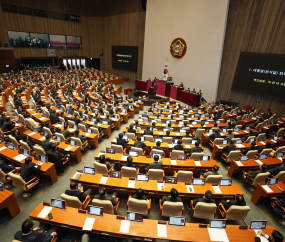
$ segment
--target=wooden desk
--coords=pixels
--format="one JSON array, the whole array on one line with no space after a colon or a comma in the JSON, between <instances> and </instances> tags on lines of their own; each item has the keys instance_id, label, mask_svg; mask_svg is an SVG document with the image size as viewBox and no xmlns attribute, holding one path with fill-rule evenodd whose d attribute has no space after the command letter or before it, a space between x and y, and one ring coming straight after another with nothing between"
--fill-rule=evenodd
<instances>
[{"instance_id":1,"label":"wooden desk","mask_svg":"<svg viewBox=\"0 0 285 242\"><path fill-rule=\"evenodd\" d=\"M49 176L51 180L52 184L56 183L58 179L54 164L49 162L47 164L43 163L41 166L40 173L40 175L47 176ZM17 150L11 150L7 148L4 149L0 151L0 156L1 156L7 159L17 165L20 166L25 162L25 159L19 161L14 158L20 154ZM33 160L33 163L37 163L38 161L39 160L35 160L34 157L31 156ZM3 143L0 147L4 147Z\"/></svg>"},{"instance_id":2,"label":"wooden desk","mask_svg":"<svg viewBox=\"0 0 285 242\"><path fill-rule=\"evenodd\" d=\"M104 135L108 136L109 139L111 136L111 127L112 126L108 125L99 124L101 125L96 124L102 129L103 129ZM94 122L92 122L88 120L84 122L90 126L95 126Z\"/></svg>"},{"instance_id":3,"label":"wooden desk","mask_svg":"<svg viewBox=\"0 0 285 242\"><path fill-rule=\"evenodd\" d=\"M270 197L283 196L283 193L276 187L278 186L282 189L285 190L285 183L281 182L278 182L278 185L269 185L267 186L274 192L269 193L264 189L260 183L256 186L255 190L251 198L251 202L252 201L254 205L256 205L261 197Z\"/></svg>"},{"instance_id":4,"label":"wooden desk","mask_svg":"<svg viewBox=\"0 0 285 242\"><path fill-rule=\"evenodd\" d=\"M33 118L38 122L41 123L46 124L48 121L50 124L50 120L49 118L45 118L40 114L38 114L35 110L31 109L28 109L27 111L32 117Z\"/></svg>"},{"instance_id":5,"label":"wooden desk","mask_svg":"<svg viewBox=\"0 0 285 242\"><path fill-rule=\"evenodd\" d=\"M19 214L21 212L17 201L15 196L14 193L8 190L4 189L4 191L2 192L0 192L0 210L4 208L8 208L9 211L12 218L13 218Z\"/></svg>"},{"instance_id":6,"label":"wooden desk","mask_svg":"<svg viewBox=\"0 0 285 242\"><path fill-rule=\"evenodd\" d=\"M78 213L78 209L67 206L65 210L52 208L51 212L53 215L53 219L49 220L48 217L44 218L39 218L38 215L45 206L41 203L28 215L37 221L59 227L64 226L69 226L69 229L80 231L82 231L86 218L95 218L95 220L91 233L123 238L125 238L143 241L200 241L211 242L207 228L200 228L198 223L186 223L185 226L171 226L167 225L167 237L158 237L157 228L158 220L144 219L143 222L130 222L130 226L129 233L124 233L120 232L121 220L116 219L116 215L108 214L104 213L102 217L89 215L81 213ZM229 241L234 242L250 242L254 241L255 234L254 230L244 229L239 229L239 225L227 225L225 229L228 237ZM263 233L270 235L275 230L273 226L267 226Z\"/></svg>"}]
</instances>

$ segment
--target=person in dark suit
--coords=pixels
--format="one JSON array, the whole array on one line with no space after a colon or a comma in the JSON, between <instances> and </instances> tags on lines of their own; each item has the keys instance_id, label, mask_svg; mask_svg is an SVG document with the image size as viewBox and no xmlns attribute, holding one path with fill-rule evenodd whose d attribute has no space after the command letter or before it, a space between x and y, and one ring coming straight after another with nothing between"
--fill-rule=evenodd
<instances>
[{"instance_id":1,"label":"person in dark suit","mask_svg":"<svg viewBox=\"0 0 285 242\"><path fill-rule=\"evenodd\" d=\"M106 161L105 156L106 155L101 155L99 158L99 163L106 165L107 169L110 170L112 166L109 162Z\"/></svg>"},{"instance_id":2,"label":"person in dark suit","mask_svg":"<svg viewBox=\"0 0 285 242\"><path fill-rule=\"evenodd\" d=\"M51 148L52 142L50 142L51 138L51 135L47 135L46 138L46 140L42 141L42 148L43 148L45 152L49 151L52 147Z\"/></svg>"},{"instance_id":3,"label":"person in dark suit","mask_svg":"<svg viewBox=\"0 0 285 242\"><path fill-rule=\"evenodd\" d=\"M162 206L165 201L172 202L182 202L182 200L179 196L178 198L178 191L174 188L172 188L170 192L170 196L163 196L161 200L161 204Z\"/></svg>"},{"instance_id":4,"label":"person in dark suit","mask_svg":"<svg viewBox=\"0 0 285 242\"><path fill-rule=\"evenodd\" d=\"M118 193L116 192L111 193L113 194L108 194L105 189L106 188L99 188L99 194L95 195L94 198L97 199L104 200L108 200L112 202L113 206L117 205L117 199Z\"/></svg>"},{"instance_id":5,"label":"person in dark suit","mask_svg":"<svg viewBox=\"0 0 285 242\"><path fill-rule=\"evenodd\" d=\"M65 137L66 140L69 136L68 126L69 125L65 124L63 129L62 129L60 133L64 135L63 136Z\"/></svg>"},{"instance_id":6,"label":"person in dark suit","mask_svg":"<svg viewBox=\"0 0 285 242\"><path fill-rule=\"evenodd\" d=\"M270 172L271 175L276 176L279 172L284 171L285 171L285 159L282 159L282 161L281 166L279 166L269 169L268 172Z\"/></svg>"},{"instance_id":7,"label":"person in dark suit","mask_svg":"<svg viewBox=\"0 0 285 242\"><path fill-rule=\"evenodd\" d=\"M127 132L132 133L134 133L135 135L136 131L135 129L134 129L132 124L131 124L128 129Z\"/></svg>"},{"instance_id":8,"label":"person in dark suit","mask_svg":"<svg viewBox=\"0 0 285 242\"><path fill-rule=\"evenodd\" d=\"M162 163L162 162L163 161L159 160L159 156L157 155L155 155L154 158L154 162L149 164L149 165L146 169L147 172L149 169L161 169Z\"/></svg>"},{"instance_id":9,"label":"person in dark suit","mask_svg":"<svg viewBox=\"0 0 285 242\"><path fill-rule=\"evenodd\" d=\"M159 141L156 142L156 147L153 149L164 151L164 148L161 147L161 142Z\"/></svg>"},{"instance_id":10,"label":"person in dark suit","mask_svg":"<svg viewBox=\"0 0 285 242\"><path fill-rule=\"evenodd\" d=\"M279 205L274 204L276 205L273 207L273 211L277 214L280 215L284 212L282 208L280 207L283 207L284 209L285 205L285 199L284 197L282 198L280 199L276 197L271 198L271 201L276 201ZM285 196L285 190L284 190L278 186L277 185L277 189L278 189L282 192L283 196L284 196Z\"/></svg>"},{"instance_id":11,"label":"person in dark suit","mask_svg":"<svg viewBox=\"0 0 285 242\"><path fill-rule=\"evenodd\" d=\"M73 196L77 197L81 202L85 201L86 197L92 193L92 189L88 189L88 190L84 192L83 190L83 186L80 187L80 189L78 189L78 183L74 181L73 180L70 184L70 190L66 190L65 193L66 195Z\"/></svg>"},{"instance_id":12,"label":"person in dark suit","mask_svg":"<svg viewBox=\"0 0 285 242\"><path fill-rule=\"evenodd\" d=\"M254 133L254 131L253 130L249 130L249 134L245 135L242 139L244 141L246 141L249 136L255 136Z\"/></svg>"},{"instance_id":13,"label":"person in dark suit","mask_svg":"<svg viewBox=\"0 0 285 242\"><path fill-rule=\"evenodd\" d=\"M182 140L180 138L177 142L177 146L176 144L173 148L173 150L183 150L184 149L182 144Z\"/></svg>"},{"instance_id":14,"label":"person in dark suit","mask_svg":"<svg viewBox=\"0 0 285 242\"><path fill-rule=\"evenodd\" d=\"M53 111L52 112L50 116L51 123L52 125L58 123L59 121L58 115L57 115L55 110Z\"/></svg>"},{"instance_id":15,"label":"person in dark suit","mask_svg":"<svg viewBox=\"0 0 285 242\"><path fill-rule=\"evenodd\" d=\"M2 131L5 132L11 131L15 126L15 124L11 121L10 117L6 117L6 121L4 123L2 127Z\"/></svg>"},{"instance_id":16,"label":"person in dark suit","mask_svg":"<svg viewBox=\"0 0 285 242\"><path fill-rule=\"evenodd\" d=\"M28 138L30 137L24 134L22 137L22 140L27 143L31 150L32 148L33 150L34 143Z\"/></svg>"},{"instance_id":17,"label":"person in dark suit","mask_svg":"<svg viewBox=\"0 0 285 242\"><path fill-rule=\"evenodd\" d=\"M254 140L251 144L251 146L245 149L241 152L243 155L246 155L248 151L255 150L256 150L256 146L255 148L256 144L256 143Z\"/></svg>"},{"instance_id":18,"label":"person in dark suit","mask_svg":"<svg viewBox=\"0 0 285 242\"><path fill-rule=\"evenodd\" d=\"M216 203L214 199L212 198L213 196L212 192L209 190L208 189L205 193L203 198L195 198L193 201L193 207L195 207L196 206L198 202L209 203Z\"/></svg>"},{"instance_id":19,"label":"person in dark suit","mask_svg":"<svg viewBox=\"0 0 285 242\"><path fill-rule=\"evenodd\" d=\"M112 123L110 119L109 120L109 116L108 114L104 120L103 118L103 121L107 121L108 125L111 125Z\"/></svg>"},{"instance_id":20,"label":"person in dark suit","mask_svg":"<svg viewBox=\"0 0 285 242\"><path fill-rule=\"evenodd\" d=\"M145 148L146 146L146 144L145 143L141 141L141 137L139 136L138 135L137 140L136 142L135 140L134 147L141 148Z\"/></svg>"},{"instance_id":21,"label":"person in dark suit","mask_svg":"<svg viewBox=\"0 0 285 242\"><path fill-rule=\"evenodd\" d=\"M140 188L139 188L133 196L132 194L132 198L133 198L141 200L147 200L147 196L148 195L144 194L144 190Z\"/></svg>"},{"instance_id":22,"label":"person in dark suit","mask_svg":"<svg viewBox=\"0 0 285 242\"><path fill-rule=\"evenodd\" d=\"M0 158L0 170L1 168L3 172L6 173L7 173L15 169L15 167L14 164L10 164L6 159ZM20 171L21 167L16 167L16 169L19 169Z\"/></svg>"},{"instance_id":23,"label":"person in dark suit","mask_svg":"<svg viewBox=\"0 0 285 242\"><path fill-rule=\"evenodd\" d=\"M155 81L153 84L154 91L156 95L157 88L157 85Z\"/></svg>"},{"instance_id":24,"label":"person in dark suit","mask_svg":"<svg viewBox=\"0 0 285 242\"><path fill-rule=\"evenodd\" d=\"M271 125L267 131L270 132L268 133L272 132L276 133L278 129L277 121L274 121L272 127Z\"/></svg>"},{"instance_id":25,"label":"person in dark suit","mask_svg":"<svg viewBox=\"0 0 285 242\"><path fill-rule=\"evenodd\" d=\"M246 201L244 199L243 195L239 194L236 194L235 199L226 200L222 199L221 198L221 202L226 210L228 210L232 205L239 206L246 206Z\"/></svg>"},{"instance_id":26,"label":"person in dark suit","mask_svg":"<svg viewBox=\"0 0 285 242\"><path fill-rule=\"evenodd\" d=\"M215 139L216 138L221 138L221 136L219 132L219 130L215 130L215 132L214 133L210 135L210 138L213 142Z\"/></svg>"},{"instance_id":27,"label":"person in dark suit","mask_svg":"<svg viewBox=\"0 0 285 242\"><path fill-rule=\"evenodd\" d=\"M103 112L102 103L98 108L99 115L100 114L104 113Z\"/></svg>"},{"instance_id":28,"label":"person in dark suit","mask_svg":"<svg viewBox=\"0 0 285 242\"><path fill-rule=\"evenodd\" d=\"M192 148L190 152L190 156L194 153L199 153L203 152L202 148L200 147L199 146L200 143L198 141L196 142L195 143L195 147Z\"/></svg>"},{"instance_id":29,"label":"person in dark suit","mask_svg":"<svg viewBox=\"0 0 285 242\"><path fill-rule=\"evenodd\" d=\"M25 159L25 163L22 165L21 172L20 174L24 181L27 182L36 176L34 176L34 172L41 169L41 165L36 164L32 162L32 158L30 156Z\"/></svg>"},{"instance_id":30,"label":"person in dark suit","mask_svg":"<svg viewBox=\"0 0 285 242\"><path fill-rule=\"evenodd\" d=\"M181 84L178 86L181 88L185 87L184 86L182 81Z\"/></svg>"},{"instance_id":31,"label":"person in dark suit","mask_svg":"<svg viewBox=\"0 0 285 242\"><path fill-rule=\"evenodd\" d=\"M223 148L223 153L228 156L228 155L230 152L231 151L235 150L236 148L234 144L234 141L232 140L230 141L229 141L227 146Z\"/></svg>"},{"instance_id":32,"label":"person in dark suit","mask_svg":"<svg viewBox=\"0 0 285 242\"><path fill-rule=\"evenodd\" d=\"M13 128L11 131L11 135L17 140L18 144L21 139L22 141L22 138L18 131L18 129Z\"/></svg>"},{"instance_id":33,"label":"person in dark suit","mask_svg":"<svg viewBox=\"0 0 285 242\"><path fill-rule=\"evenodd\" d=\"M259 155L264 149L270 149L271 147L271 142L267 141L269 142L266 142L265 146L263 146L259 149L258 150Z\"/></svg>"},{"instance_id":34,"label":"person in dark suit","mask_svg":"<svg viewBox=\"0 0 285 242\"><path fill-rule=\"evenodd\" d=\"M196 93L195 88L192 90L192 93Z\"/></svg>"},{"instance_id":35,"label":"person in dark suit","mask_svg":"<svg viewBox=\"0 0 285 242\"><path fill-rule=\"evenodd\" d=\"M1 114L0 123L0 127L1 129L6 120L6 118L4 113Z\"/></svg>"},{"instance_id":36,"label":"person in dark suit","mask_svg":"<svg viewBox=\"0 0 285 242\"><path fill-rule=\"evenodd\" d=\"M248 183L250 183L252 178L253 180L258 174L267 172L267 165L263 164L259 166L259 170L249 170L245 172L244 170L242 173L245 178L245 181Z\"/></svg>"},{"instance_id":37,"label":"person in dark suit","mask_svg":"<svg viewBox=\"0 0 285 242\"><path fill-rule=\"evenodd\" d=\"M127 163L125 163L121 166L124 167L131 167L136 168L137 171L138 167L134 166L136 165L132 163L133 159L130 155L127 159Z\"/></svg>"},{"instance_id":38,"label":"person in dark suit","mask_svg":"<svg viewBox=\"0 0 285 242\"><path fill-rule=\"evenodd\" d=\"M81 120L79 119L77 114L76 114L73 119L73 120L77 126L79 123L81 123Z\"/></svg>"},{"instance_id":39,"label":"person in dark suit","mask_svg":"<svg viewBox=\"0 0 285 242\"><path fill-rule=\"evenodd\" d=\"M219 175L221 174L217 171L219 171L219 167L216 165L214 165L212 169L212 171L208 171L203 174L203 177L206 178L210 175Z\"/></svg>"},{"instance_id":40,"label":"person in dark suit","mask_svg":"<svg viewBox=\"0 0 285 242\"><path fill-rule=\"evenodd\" d=\"M149 126L147 126L144 132L144 135L153 135L153 131L151 131Z\"/></svg>"},{"instance_id":41,"label":"person in dark suit","mask_svg":"<svg viewBox=\"0 0 285 242\"><path fill-rule=\"evenodd\" d=\"M123 146L123 150L125 147L125 145L129 142L127 140L123 139L123 133L120 133L118 138L117 139L117 145L119 145Z\"/></svg>"},{"instance_id":42,"label":"person in dark suit","mask_svg":"<svg viewBox=\"0 0 285 242\"><path fill-rule=\"evenodd\" d=\"M282 234L278 231L276 230L275 229L269 237L266 233L265 235L262 230L260 230L257 232L257 236L255 238L255 242L260 242L264 241L263 239L264 237L267 241L272 242L283 242L284 238Z\"/></svg>"},{"instance_id":43,"label":"person in dark suit","mask_svg":"<svg viewBox=\"0 0 285 242\"><path fill-rule=\"evenodd\" d=\"M40 223L40 225L39 226L34 228L34 224L32 218L29 218L23 222L21 231L16 232L15 236L14 234L14 239L20 241L25 242L29 242L42 241L47 242L52 241L56 236L57 238L59 231L60 233L59 228L55 227L53 227L49 228L47 224Z\"/></svg>"}]
</instances>

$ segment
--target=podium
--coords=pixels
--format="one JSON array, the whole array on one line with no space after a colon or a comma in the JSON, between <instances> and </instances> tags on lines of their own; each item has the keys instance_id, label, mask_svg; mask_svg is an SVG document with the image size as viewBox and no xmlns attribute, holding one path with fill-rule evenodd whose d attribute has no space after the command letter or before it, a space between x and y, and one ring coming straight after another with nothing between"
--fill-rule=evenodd
<instances>
[{"instance_id":1,"label":"podium","mask_svg":"<svg viewBox=\"0 0 285 242\"><path fill-rule=\"evenodd\" d=\"M156 94L154 88L155 87L149 87L148 92L149 97L152 96L156 96Z\"/></svg>"},{"instance_id":2,"label":"podium","mask_svg":"<svg viewBox=\"0 0 285 242\"><path fill-rule=\"evenodd\" d=\"M165 96L168 97L170 97L171 89L171 87L174 83L170 81L167 81L166 84Z\"/></svg>"}]
</instances>

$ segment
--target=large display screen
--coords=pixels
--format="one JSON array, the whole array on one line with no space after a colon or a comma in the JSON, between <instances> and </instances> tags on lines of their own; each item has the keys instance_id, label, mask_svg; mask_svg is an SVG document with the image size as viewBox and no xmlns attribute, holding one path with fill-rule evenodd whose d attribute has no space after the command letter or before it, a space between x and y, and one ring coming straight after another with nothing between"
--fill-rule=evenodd
<instances>
[{"instance_id":1,"label":"large display screen","mask_svg":"<svg viewBox=\"0 0 285 242\"><path fill-rule=\"evenodd\" d=\"M112 67L116 69L121 69L135 71L137 70L138 46L112 46Z\"/></svg>"},{"instance_id":2,"label":"large display screen","mask_svg":"<svg viewBox=\"0 0 285 242\"><path fill-rule=\"evenodd\" d=\"M266 54L256 53L248 53L242 52L240 56L238 65L236 71L234 81L232 86L232 90L246 92L279 99L285 100L285 64L285 55Z\"/></svg>"}]
</instances>

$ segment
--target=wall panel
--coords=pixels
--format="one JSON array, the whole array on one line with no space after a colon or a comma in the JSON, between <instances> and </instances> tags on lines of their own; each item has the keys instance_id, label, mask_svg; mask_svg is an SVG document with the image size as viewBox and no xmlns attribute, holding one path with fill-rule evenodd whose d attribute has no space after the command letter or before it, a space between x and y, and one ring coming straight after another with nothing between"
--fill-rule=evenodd
<instances>
[{"instance_id":1,"label":"wall panel","mask_svg":"<svg viewBox=\"0 0 285 242\"><path fill-rule=\"evenodd\" d=\"M264 0L254 0L250 1L246 0L231 0L229 9L226 32L222 60L222 64L220 74L217 100L229 100L239 102L241 106L249 104L257 107L270 108L275 111L280 115L285 113L285 107L284 102L270 98L266 98L259 95L255 95L234 91L231 90L239 58L240 52L251 52L264 53L285 54L285 1L279 0L268 1ZM259 100L259 104L255 102Z\"/></svg>"}]
</instances>

